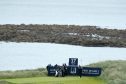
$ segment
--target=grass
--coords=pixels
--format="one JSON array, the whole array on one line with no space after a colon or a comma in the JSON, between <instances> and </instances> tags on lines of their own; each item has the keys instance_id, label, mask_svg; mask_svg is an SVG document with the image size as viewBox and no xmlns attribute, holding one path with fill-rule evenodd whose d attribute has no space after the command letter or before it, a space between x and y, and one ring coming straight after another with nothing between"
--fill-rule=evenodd
<instances>
[{"instance_id":1,"label":"grass","mask_svg":"<svg viewBox=\"0 0 126 84\"><path fill-rule=\"evenodd\" d=\"M46 69L41 68L32 70L26 70L10 71L0 71L0 80L3 80L1 81L3 82L0 81L0 84L11 84L9 83L24 84L22 83L27 84L85 84L83 83L88 84L104 84L104 81L106 81L107 83L108 84L126 84L126 61L119 60L117 61L108 61L96 63L89 65L87 66L94 67L101 67L103 69L102 72L101 76L97 78L98 77L82 77L81 79L78 77L69 77L61 78L63 77L58 78L54 77L47 77L47 73ZM101 80L105 80L103 81Z\"/></svg>"},{"instance_id":2,"label":"grass","mask_svg":"<svg viewBox=\"0 0 126 84\"><path fill-rule=\"evenodd\" d=\"M103 71L100 77L104 80L108 81L107 82L107 84L126 84L126 61L122 60L119 60L115 61L108 61L92 64L88 66L95 67L100 67L104 70Z\"/></svg>"},{"instance_id":3,"label":"grass","mask_svg":"<svg viewBox=\"0 0 126 84\"><path fill-rule=\"evenodd\" d=\"M47 73L46 69L42 68L37 68L39 69L28 70L24 70L10 71L0 71L0 79L14 78L21 78L34 77L38 77L47 76Z\"/></svg>"},{"instance_id":4,"label":"grass","mask_svg":"<svg viewBox=\"0 0 126 84\"><path fill-rule=\"evenodd\" d=\"M98 78L90 77L81 77L83 78L75 77L57 77L59 78L55 77L35 77L31 78L23 78L9 79L1 79L1 80L9 82L13 84L106 84L105 81L102 80Z\"/></svg>"}]
</instances>

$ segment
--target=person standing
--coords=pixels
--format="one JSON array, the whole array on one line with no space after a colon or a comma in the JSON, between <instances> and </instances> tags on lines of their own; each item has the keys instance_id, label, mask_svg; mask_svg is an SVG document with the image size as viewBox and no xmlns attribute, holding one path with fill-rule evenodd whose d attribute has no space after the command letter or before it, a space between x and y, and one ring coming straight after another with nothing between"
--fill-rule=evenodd
<instances>
[{"instance_id":1,"label":"person standing","mask_svg":"<svg viewBox=\"0 0 126 84\"><path fill-rule=\"evenodd\" d=\"M56 70L55 73L55 77L58 77L58 70Z\"/></svg>"},{"instance_id":2,"label":"person standing","mask_svg":"<svg viewBox=\"0 0 126 84\"><path fill-rule=\"evenodd\" d=\"M80 78L82 77L82 68L79 64L78 71Z\"/></svg>"},{"instance_id":3,"label":"person standing","mask_svg":"<svg viewBox=\"0 0 126 84\"><path fill-rule=\"evenodd\" d=\"M64 76L68 75L67 74L67 66L68 65L64 64Z\"/></svg>"},{"instance_id":4,"label":"person standing","mask_svg":"<svg viewBox=\"0 0 126 84\"><path fill-rule=\"evenodd\" d=\"M61 66L62 77L64 77L65 70L64 69L64 65Z\"/></svg>"}]
</instances>

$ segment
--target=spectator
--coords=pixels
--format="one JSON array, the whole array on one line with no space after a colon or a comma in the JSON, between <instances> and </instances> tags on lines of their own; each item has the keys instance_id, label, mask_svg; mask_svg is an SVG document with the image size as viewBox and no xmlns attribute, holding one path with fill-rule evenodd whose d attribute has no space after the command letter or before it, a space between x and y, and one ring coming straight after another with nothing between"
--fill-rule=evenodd
<instances>
[{"instance_id":1,"label":"spectator","mask_svg":"<svg viewBox=\"0 0 126 84\"><path fill-rule=\"evenodd\" d=\"M79 64L78 71L80 77L81 79L82 73L82 68Z\"/></svg>"}]
</instances>

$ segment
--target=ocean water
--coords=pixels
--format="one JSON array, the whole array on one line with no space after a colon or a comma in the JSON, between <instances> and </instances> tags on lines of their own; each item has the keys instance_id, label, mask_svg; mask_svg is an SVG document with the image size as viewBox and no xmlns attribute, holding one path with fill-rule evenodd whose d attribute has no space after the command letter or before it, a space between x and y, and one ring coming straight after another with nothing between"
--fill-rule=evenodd
<instances>
[{"instance_id":1,"label":"ocean water","mask_svg":"<svg viewBox=\"0 0 126 84\"><path fill-rule=\"evenodd\" d=\"M79 64L82 65L87 65L92 63L101 62L99 61L114 60L126 60L126 48L120 48L102 47L86 47L70 45L61 44L43 43L16 43L8 42L10 43L0 42L0 70L15 70L28 69L32 69L41 67L45 67L49 64L56 65L54 64L58 64L63 65L61 64L65 63L68 65L69 58L78 58L79 60Z\"/></svg>"},{"instance_id":2,"label":"ocean water","mask_svg":"<svg viewBox=\"0 0 126 84\"><path fill-rule=\"evenodd\" d=\"M95 25L103 27L112 28L122 29L126 29L126 0L0 0L0 24L19 24L23 23L28 24L68 24L85 25Z\"/></svg>"}]
</instances>

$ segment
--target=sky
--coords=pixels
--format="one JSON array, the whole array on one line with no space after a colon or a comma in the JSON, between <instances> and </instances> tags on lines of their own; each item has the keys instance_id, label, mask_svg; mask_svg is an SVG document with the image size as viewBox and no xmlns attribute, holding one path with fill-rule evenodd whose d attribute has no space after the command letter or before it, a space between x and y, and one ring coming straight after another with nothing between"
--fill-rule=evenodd
<instances>
[{"instance_id":1,"label":"sky","mask_svg":"<svg viewBox=\"0 0 126 84\"><path fill-rule=\"evenodd\" d=\"M28 24L67 24L84 25L94 25L104 27L122 29L126 29L126 0L0 0L0 24L23 24L21 23Z\"/></svg>"}]
</instances>

